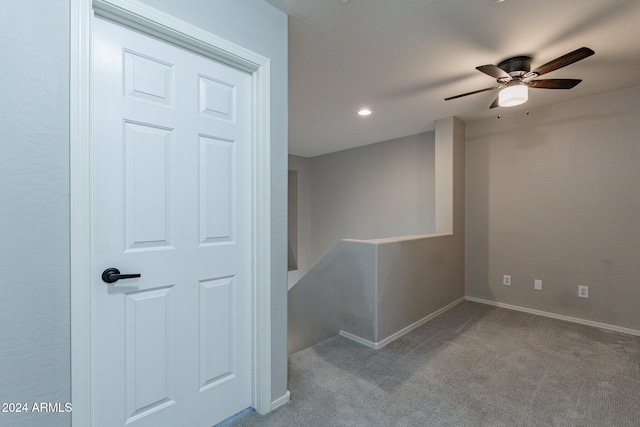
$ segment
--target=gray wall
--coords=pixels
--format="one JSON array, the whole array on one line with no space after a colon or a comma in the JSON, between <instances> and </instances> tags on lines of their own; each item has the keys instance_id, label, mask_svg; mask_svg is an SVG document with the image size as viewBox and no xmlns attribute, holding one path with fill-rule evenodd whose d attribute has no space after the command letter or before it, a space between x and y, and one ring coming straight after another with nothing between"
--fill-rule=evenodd
<instances>
[{"instance_id":1,"label":"gray wall","mask_svg":"<svg viewBox=\"0 0 640 427\"><path fill-rule=\"evenodd\" d=\"M296 200L297 202L296 217L297 227L297 253L298 269L295 271L289 271L288 278L289 288L296 284L308 271L310 267L309 263L310 245L311 238L310 231L310 159L297 156L289 155L288 160L289 170L297 173L298 182Z\"/></svg>"},{"instance_id":2,"label":"gray wall","mask_svg":"<svg viewBox=\"0 0 640 427\"><path fill-rule=\"evenodd\" d=\"M336 335L341 329L371 341L375 341L376 302L377 248L375 244L357 241L341 241L289 291L289 340L288 347L291 354Z\"/></svg>"},{"instance_id":3,"label":"gray wall","mask_svg":"<svg viewBox=\"0 0 640 427\"><path fill-rule=\"evenodd\" d=\"M369 239L433 233L435 227L434 132L420 134L311 158L311 229L310 266L314 265L339 241L344 238Z\"/></svg>"},{"instance_id":4,"label":"gray wall","mask_svg":"<svg viewBox=\"0 0 640 427\"><path fill-rule=\"evenodd\" d=\"M384 243L378 246L378 285L377 296L378 304L376 341L381 341L458 300L464 297L464 233L454 235L438 236Z\"/></svg>"},{"instance_id":5,"label":"gray wall","mask_svg":"<svg viewBox=\"0 0 640 427\"><path fill-rule=\"evenodd\" d=\"M34 1L3 1L0 17L0 50L3 54L0 109L0 209L0 291L0 402L68 402L70 397L69 160L69 0L38 0ZM286 393L287 352L286 347L286 264L287 106L287 16L262 0L193 0L177 2L172 0L146 0L149 4L272 59L272 228L272 327L273 333L272 398L277 399ZM18 414L14 416L0 412L0 425L23 426L69 426L69 414Z\"/></svg>"},{"instance_id":6,"label":"gray wall","mask_svg":"<svg viewBox=\"0 0 640 427\"><path fill-rule=\"evenodd\" d=\"M532 111L528 117L522 113L467 124L466 271L466 294L470 296L640 330L640 135L640 86ZM589 285L589 299L577 298L578 285ZM512 287L502 286L502 274L512 275ZM533 291L534 279L543 279L543 291Z\"/></svg>"},{"instance_id":7,"label":"gray wall","mask_svg":"<svg viewBox=\"0 0 640 427\"><path fill-rule=\"evenodd\" d=\"M378 245L378 328L376 340L380 341L465 296L465 123L456 118L440 119L436 122L437 146L435 157L437 163L435 180L442 183L435 196L436 204L446 205L444 209L436 208L436 223L449 230L437 230L445 234L436 237L413 239L400 239Z\"/></svg>"},{"instance_id":8,"label":"gray wall","mask_svg":"<svg viewBox=\"0 0 640 427\"><path fill-rule=\"evenodd\" d=\"M439 163L438 176L431 176L431 182L443 182L440 196L448 204L446 209L439 209L439 222L449 224L450 230L437 236L418 236L369 240L340 240L289 292L289 352L293 353L330 337L342 330L373 343L378 343L458 300L464 296L464 202L465 162L464 122L451 117L437 123L439 149L431 150L431 159ZM378 163L387 166L398 157L384 155L377 158ZM290 166L295 163L301 171L305 169L302 158L290 158ZM400 215L389 220L388 228L392 228L391 222L404 219ZM400 187L410 184L399 180L394 183ZM408 201L403 208L410 211L412 207ZM391 147L402 152L403 145ZM364 147L349 151L361 153ZM378 181L371 179L370 185L375 185ZM353 153L349 153L348 159L353 160Z\"/></svg>"},{"instance_id":9,"label":"gray wall","mask_svg":"<svg viewBox=\"0 0 640 427\"><path fill-rule=\"evenodd\" d=\"M0 107L0 326L0 402L70 402L70 364L69 181L69 71L69 1L42 1L3 1L0 17L1 86ZM0 413L0 426L70 425L70 414L14 414Z\"/></svg>"},{"instance_id":10,"label":"gray wall","mask_svg":"<svg viewBox=\"0 0 640 427\"><path fill-rule=\"evenodd\" d=\"M341 330L376 344L384 340L452 303L464 297L464 232L457 235L444 235L362 241L358 240L342 240L289 291L289 354L294 353L336 335ZM460 203L455 209L463 209Z\"/></svg>"}]
</instances>

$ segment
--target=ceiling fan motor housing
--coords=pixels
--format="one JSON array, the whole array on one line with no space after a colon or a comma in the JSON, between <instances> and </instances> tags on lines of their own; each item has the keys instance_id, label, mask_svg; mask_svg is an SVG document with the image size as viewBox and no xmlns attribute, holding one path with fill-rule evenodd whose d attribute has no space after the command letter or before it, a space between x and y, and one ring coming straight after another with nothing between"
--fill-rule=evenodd
<instances>
[{"instance_id":1,"label":"ceiling fan motor housing","mask_svg":"<svg viewBox=\"0 0 640 427\"><path fill-rule=\"evenodd\" d=\"M515 57L509 58L499 63L497 67L501 69L507 73L513 78L521 78L527 74L531 69L531 64L532 58L528 56L517 56ZM503 79L506 81L510 80L505 78ZM499 78L498 81L499 81L503 78Z\"/></svg>"}]
</instances>

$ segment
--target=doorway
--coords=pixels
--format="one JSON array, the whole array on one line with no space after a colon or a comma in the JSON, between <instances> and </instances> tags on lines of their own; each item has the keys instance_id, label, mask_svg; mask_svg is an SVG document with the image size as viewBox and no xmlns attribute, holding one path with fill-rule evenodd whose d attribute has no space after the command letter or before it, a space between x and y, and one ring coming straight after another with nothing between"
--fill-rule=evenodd
<instances>
[{"instance_id":1,"label":"doorway","mask_svg":"<svg viewBox=\"0 0 640 427\"><path fill-rule=\"evenodd\" d=\"M268 60L147 7L114 8L113 2L74 0L71 5L77 31L72 31L72 42L77 48L72 57L72 136L71 140L72 170L72 371L73 425L93 425L97 422L93 380L97 377L93 361L101 358L101 348L91 324L96 308L103 309L95 293L99 292L125 300L122 314L133 320L141 312L159 313L164 306L163 328L153 321L131 328L125 342L132 340L132 331L155 336L173 326L176 294L172 285L156 286L143 297L142 288L134 289L144 278L123 279L117 284L108 285L96 277L96 271L102 267L99 254L92 254L91 249L96 233L91 183L95 174L92 154L97 142L91 119L95 113L90 60L92 47L88 42L94 34L92 14L109 18L139 33L152 34L155 41L163 40L182 52L186 48L223 65L237 70L248 77L249 113L251 128L248 152L250 157L249 207L247 216L249 243L245 250L252 262L246 275L248 294L242 299L249 300L249 347L242 350L249 358L248 404L262 414L270 410L270 328L270 289L269 276L270 254L268 205L269 167ZM163 163L159 158L172 154L166 133L171 126L146 126L143 120L124 120L121 133L140 142L129 154L132 161L141 153L150 154L156 165ZM171 252L172 241L181 231L156 217L150 222L139 222L138 238L134 232L127 248L127 232L123 231L125 245L122 253ZM197 280L199 322L208 322L202 312L219 313L230 306L235 291L234 274L220 273ZM162 381L153 382L156 375L147 375L147 383L140 383L143 391L137 397L141 403L129 416L131 422L174 405L172 396L162 396L153 385L165 384L171 373L174 388L187 376L167 368ZM198 134L200 158L210 159L198 162L198 170L222 165L220 158L230 159L233 138L214 138L205 131ZM199 221L198 248L228 245L235 238L233 232L225 234L221 222ZM233 375L216 365L203 362L201 356L198 365L198 388L209 390L230 380ZM162 69L168 62L158 61L133 49L123 51L122 59L140 70ZM164 185L164 191L142 192L152 195L145 206L158 206L179 194L172 185ZM200 93L225 92L224 79L207 79L207 73L199 73ZM199 206L215 198L217 206L220 200L233 200L232 195L214 189L198 191ZM138 96L157 96L152 86L158 81L152 77L140 80ZM150 365L158 367L171 362L176 354L169 351ZM220 114L222 107L211 102L201 113ZM121 353L129 365L146 355ZM208 340L224 337L230 326L209 334ZM167 208L163 210L165 221L176 213ZM217 306L212 295L222 295L223 304ZM156 349L177 344L166 339ZM229 231L236 229L232 219L225 223ZM157 234L162 228L165 234L164 244ZM165 334L165 338L178 339L179 334ZM164 173L174 173L173 168L164 168ZM154 173L162 169L155 167L146 171ZM136 209L144 211L144 207L133 208L133 224ZM123 207L124 222L128 215Z\"/></svg>"}]
</instances>

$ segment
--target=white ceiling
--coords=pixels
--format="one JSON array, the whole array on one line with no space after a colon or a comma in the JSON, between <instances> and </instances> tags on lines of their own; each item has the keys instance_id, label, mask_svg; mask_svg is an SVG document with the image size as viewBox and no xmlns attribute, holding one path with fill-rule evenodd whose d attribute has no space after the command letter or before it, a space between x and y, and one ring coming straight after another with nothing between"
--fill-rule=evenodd
<instances>
[{"instance_id":1,"label":"white ceiling","mask_svg":"<svg viewBox=\"0 0 640 427\"><path fill-rule=\"evenodd\" d=\"M578 78L584 81L571 90L531 89L528 105L512 108L508 112L530 109L640 84L640 0L472 0L350 0L343 4L340 0L267 0L289 14L289 153L309 157L432 130L436 119L452 116L471 121L506 113L488 108L496 95L496 90L445 102L445 97L493 86L494 79L476 70L476 66L499 62L511 56L528 55L533 56L532 69L582 46L594 49L595 55L548 74L543 78ZM356 112L363 106L371 107L373 114L367 117L359 117Z\"/></svg>"}]
</instances>

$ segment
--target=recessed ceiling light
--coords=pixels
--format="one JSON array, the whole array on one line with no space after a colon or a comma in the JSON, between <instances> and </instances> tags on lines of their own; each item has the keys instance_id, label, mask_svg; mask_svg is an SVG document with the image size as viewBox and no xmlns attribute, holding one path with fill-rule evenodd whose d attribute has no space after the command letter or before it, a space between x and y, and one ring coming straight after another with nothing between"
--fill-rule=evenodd
<instances>
[{"instance_id":1,"label":"recessed ceiling light","mask_svg":"<svg viewBox=\"0 0 640 427\"><path fill-rule=\"evenodd\" d=\"M359 116L360 115L363 116L367 116L372 114L372 111L369 109L364 108L358 111Z\"/></svg>"}]
</instances>

